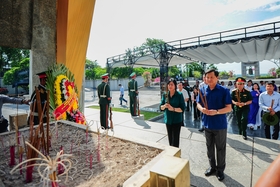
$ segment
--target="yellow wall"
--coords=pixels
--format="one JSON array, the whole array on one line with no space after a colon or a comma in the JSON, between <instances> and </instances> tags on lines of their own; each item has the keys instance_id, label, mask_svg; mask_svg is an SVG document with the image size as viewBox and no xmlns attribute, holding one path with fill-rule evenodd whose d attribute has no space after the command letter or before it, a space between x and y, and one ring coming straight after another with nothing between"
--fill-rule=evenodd
<instances>
[{"instance_id":1,"label":"yellow wall","mask_svg":"<svg viewBox=\"0 0 280 187\"><path fill-rule=\"evenodd\" d=\"M57 63L63 64L74 74L75 78L75 83L78 89L80 94L82 86L82 80L83 80L86 55L91 26L94 9L95 4L95 0L57 0Z\"/></svg>"}]
</instances>

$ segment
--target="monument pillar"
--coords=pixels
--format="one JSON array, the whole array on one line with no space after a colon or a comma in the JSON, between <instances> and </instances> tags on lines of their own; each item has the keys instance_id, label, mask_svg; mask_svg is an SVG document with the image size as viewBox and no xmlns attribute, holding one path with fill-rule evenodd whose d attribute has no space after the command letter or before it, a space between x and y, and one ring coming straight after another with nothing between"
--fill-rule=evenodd
<instances>
[{"instance_id":1,"label":"monument pillar","mask_svg":"<svg viewBox=\"0 0 280 187\"><path fill-rule=\"evenodd\" d=\"M79 91L79 96L82 90L82 83L84 75L86 55L92 20L95 3L95 0L58 0L57 5L57 56L56 60L58 64L64 64L75 76L75 83Z\"/></svg>"},{"instance_id":2,"label":"monument pillar","mask_svg":"<svg viewBox=\"0 0 280 187\"><path fill-rule=\"evenodd\" d=\"M241 76L244 77L251 78L255 78L260 76L260 72L259 63L258 61L254 62L241 62Z\"/></svg>"},{"instance_id":3,"label":"monument pillar","mask_svg":"<svg viewBox=\"0 0 280 187\"><path fill-rule=\"evenodd\" d=\"M34 90L35 86L38 86L39 82L39 79L36 73L39 73L48 69L48 67L56 63L56 16L57 18L56 9L56 0L44 0L44 3L42 5L42 1L33 1L32 32L31 48L30 55L30 78L29 93L31 94Z\"/></svg>"}]
</instances>

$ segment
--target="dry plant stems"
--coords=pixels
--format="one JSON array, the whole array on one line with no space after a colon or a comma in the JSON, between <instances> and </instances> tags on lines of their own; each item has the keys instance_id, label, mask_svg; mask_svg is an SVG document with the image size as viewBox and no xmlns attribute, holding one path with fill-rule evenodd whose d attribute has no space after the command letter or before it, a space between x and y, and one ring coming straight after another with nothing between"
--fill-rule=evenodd
<instances>
[{"instance_id":1,"label":"dry plant stems","mask_svg":"<svg viewBox=\"0 0 280 187\"><path fill-rule=\"evenodd\" d=\"M87 124L86 129L86 145L88 142L88 128L89 128Z\"/></svg>"},{"instance_id":2,"label":"dry plant stems","mask_svg":"<svg viewBox=\"0 0 280 187\"><path fill-rule=\"evenodd\" d=\"M58 140L54 135L52 139L52 146L49 157L54 158L57 152L60 152L61 145L63 145L64 153L70 154L70 147L73 146L73 154L71 158L72 163L72 167L68 172L68 181L66 185L64 182L67 175L59 176L57 167L56 173L52 173L50 180L55 178L57 174L59 178L55 180L52 185L55 184L61 186L77 186L83 182L89 181L87 186L118 186L116 185L110 185L105 181L110 181L114 183L117 179L121 185L122 183L118 175L123 172L129 174L134 173L149 161L149 149L133 143L124 141L116 138L116 139L110 137L112 133L110 130L106 131L102 129L98 128L101 132L99 136L99 148L97 149L98 138L97 133L91 133L89 128L89 134L88 143L85 142L85 130L77 127L65 124L62 122L58 121L56 127L52 124L50 130L50 134L55 132L56 128L58 129L59 133ZM43 186L43 180L40 182L41 177L37 171L37 167L42 162L35 160L33 164L38 164L30 166L34 167L33 180L30 186L34 184L37 186ZM13 177L19 179L15 181L23 185L17 185L19 186L24 186L24 182L20 177L25 177L18 172L14 172ZM22 164L22 169L24 173L27 168L26 154L22 154L26 164ZM21 133L21 137L28 137L29 130ZM10 137L10 141L14 141L14 134L10 134L3 137ZM46 166L42 166L40 170L42 175ZM113 180L110 179L112 175L118 177ZM7 150L3 150L2 155L6 155ZM12 168L6 170L6 174L10 172ZM94 126L96 122L99 126L99 121L94 121ZM20 166L15 170L20 171ZM51 183L49 180L48 184L50 187ZM97 158L98 154L98 149L99 151L99 158ZM2 161L7 162L7 158ZM38 157L43 158L40 154ZM59 179L61 182L56 183ZM108 133L108 137L106 137L106 133ZM121 145L125 142L125 146ZM42 151L38 149L41 153L43 155ZM65 165L69 165L68 163L64 163ZM0 170L4 170L0 166ZM23 145L23 140L20 141ZM26 145L28 149L30 147ZM121 180L124 181L123 177ZM137 156L141 154L138 158Z\"/></svg>"},{"instance_id":3,"label":"dry plant stems","mask_svg":"<svg viewBox=\"0 0 280 187\"><path fill-rule=\"evenodd\" d=\"M39 124L35 132L35 136L33 136L33 128L34 122L33 124L34 114L30 123L30 141L33 146L38 150L41 148L42 145L44 151L45 150L46 150L45 138L44 134L44 130L42 120L43 115L42 112L40 95L39 91L36 86L35 88L36 94L36 103L35 101L32 110L32 115L35 108L35 103L37 104L39 123ZM26 174L26 182L31 182L32 180L33 165L35 162L35 160L31 161L26 164L31 166L27 167ZM39 155L33 149L29 148L27 152L27 160L30 159L35 158ZM44 105L43 112L44 112L46 106L46 102Z\"/></svg>"},{"instance_id":4,"label":"dry plant stems","mask_svg":"<svg viewBox=\"0 0 280 187\"><path fill-rule=\"evenodd\" d=\"M15 135L16 144L18 153L19 153L19 138L18 123L18 104L16 104L17 106L17 113L16 120L14 120Z\"/></svg>"},{"instance_id":5,"label":"dry plant stems","mask_svg":"<svg viewBox=\"0 0 280 187\"><path fill-rule=\"evenodd\" d=\"M49 129L50 131L49 127L50 129L49 119L50 115L49 117L49 110L50 104L49 106L50 96L50 92L51 91L47 90L47 102L46 109L46 113L47 117L46 115L47 121L47 130L46 128L47 134L47 150L46 150L48 155L49 155L49 151L50 143L49 138L50 140Z\"/></svg>"},{"instance_id":6,"label":"dry plant stems","mask_svg":"<svg viewBox=\"0 0 280 187\"><path fill-rule=\"evenodd\" d=\"M44 155L29 143L25 142L26 144L38 154L43 158L33 158L26 160L23 162L14 167L10 172L12 174L20 169L17 169L24 164L29 162L40 161L42 162L40 163L25 166L27 167L31 167L38 166L38 173L41 178L43 182L43 186L48 186L48 181L56 182L60 182L60 180L58 180L58 176L66 175L65 183L66 182L68 181L68 173L72 166L72 162L69 158L73 156L70 154L63 154L63 150L62 150L56 154L55 158L53 158L53 159L48 156ZM57 175L56 173L58 173L57 170L59 165L61 165L64 170L65 171L61 174Z\"/></svg>"},{"instance_id":7,"label":"dry plant stems","mask_svg":"<svg viewBox=\"0 0 280 187\"><path fill-rule=\"evenodd\" d=\"M29 138L30 142L32 142L33 136L33 131L34 121L33 123L34 119L34 113L36 102L34 102L32 106L31 104L31 108L29 116L30 116L30 119L29 123L30 127L30 131Z\"/></svg>"},{"instance_id":8,"label":"dry plant stems","mask_svg":"<svg viewBox=\"0 0 280 187\"><path fill-rule=\"evenodd\" d=\"M40 141L41 139L42 143L43 150L46 150L46 144L44 131L43 124L43 117L45 112L46 106L46 102L44 103L43 110L42 109L41 103L40 92L37 87L36 90L36 100L38 113L39 123L40 134L42 135Z\"/></svg>"},{"instance_id":9,"label":"dry plant stems","mask_svg":"<svg viewBox=\"0 0 280 187\"><path fill-rule=\"evenodd\" d=\"M41 110L41 115L39 115L40 117L39 123L39 127L38 128L40 129L40 133L42 134L41 138L43 150L45 151L47 150L46 145L45 136L43 124L43 120L44 112L46 108L46 103L45 101L43 108L42 112Z\"/></svg>"},{"instance_id":10,"label":"dry plant stems","mask_svg":"<svg viewBox=\"0 0 280 187\"><path fill-rule=\"evenodd\" d=\"M113 132L113 128L115 127L113 127L112 114L112 107L111 105L109 110L110 112L110 118L109 116L110 122L110 127ZM138 104L138 106L139 106L139 105ZM139 108L138 109L139 111Z\"/></svg>"}]
</instances>

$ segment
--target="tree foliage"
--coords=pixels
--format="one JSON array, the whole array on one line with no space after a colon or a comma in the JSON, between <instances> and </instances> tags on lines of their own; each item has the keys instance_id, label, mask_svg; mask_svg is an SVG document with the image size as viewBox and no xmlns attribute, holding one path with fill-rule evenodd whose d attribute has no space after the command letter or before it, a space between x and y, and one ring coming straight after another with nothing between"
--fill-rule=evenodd
<instances>
[{"instance_id":1,"label":"tree foliage","mask_svg":"<svg viewBox=\"0 0 280 187\"><path fill-rule=\"evenodd\" d=\"M94 80L100 78L102 72L104 74L106 71L106 69L100 67L102 66L98 65L97 60L93 61L86 59L85 68L85 78L88 80Z\"/></svg>"},{"instance_id":2,"label":"tree foliage","mask_svg":"<svg viewBox=\"0 0 280 187\"><path fill-rule=\"evenodd\" d=\"M172 67L168 67L168 75L171 77L176 77L176 75L180 74L180 72L179 68L178 68L175 66L170 66Z\"/></svg>"},{"instance_id":3,"label":"tree foliage","mask_svg":"<svg viewBox=\"0 0 280 187\"><path fill-rule=\"evenodd\" d=\"M128 78L130 74L133 70L131 67L121 67L123 68L118 67L113 69L112 68L111 75L113 77L119 79L124 78Z\"/></svg>"},{"instance_id":4,"label":"tree foliage","mask_svg":"<svg viewBox=\"0 0 280 187\"><path fill-rule=\"evenodd\" d=\"M22 62L23 59L29 58L29 50L17 49L16 48L0 47L0 75L3 76L7 68L14 67L20 67L19 63ZM29 59L28 62L29 64Z\"/></svg>"},{"instance_id":5,"label":"tree foliage","mask_svg":"<svg viewBox=\"0 0 280 187\"><path fill-rule=\"evenodd\" d=\"M213 64L209 64L207 67L207 69L213 69L218 70L217 66L216 66Z\"/></svg>"},{"instance_id":6,"label":"tree foliage","mask_svg":"<svg viewBox=\"0 0 280 187\"><path fill-rule=\"evenodd\" d=\"M188 77L194 77L194 71L197 71L201 73L202 74L203 74L203 70L204 72L202 65L196 62L191 62L193 63L186 64L185 67L185 71L187 72L186 75Z\"/></svg>"},{"instance_id":7,"label":"tree foliage","mask_svg":"<svg viewBox=\"0 0 280 187\"><path fill-rule=\"evenodd\" d=\"M28 75L30 60L29 58L24 58L24 59L20 61L20 62L16 64L9 70L5 73L3 78L4 84L9 85L15 84L15 83L20 81L24 78L28 77L30 75ZM22 71L27 71L27 75L22 75L24 76L19 75L19 72L24 72Z\"/></svg>"}]
</instances>

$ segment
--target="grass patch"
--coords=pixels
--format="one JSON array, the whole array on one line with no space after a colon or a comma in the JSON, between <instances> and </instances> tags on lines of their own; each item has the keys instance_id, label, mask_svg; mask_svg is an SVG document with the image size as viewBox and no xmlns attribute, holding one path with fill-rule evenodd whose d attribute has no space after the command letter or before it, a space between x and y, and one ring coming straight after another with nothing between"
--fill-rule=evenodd
<instances>
[{"instance_id":1,"label":"grass patch","mask_svg":"<svg viewBox=\"0 0 280 187\"><path fill-rule=\"evenodd\" d=\"M141 114L144 115L144 120L149 120L157 116L161 115L162 114L158 112L142 111L140 109ZM129 108L118 108L112 107L112 111L119 112L121 112L130 113L130 112ZM99 109L101 108L98 106L91 106L88 108Z\"/></svg>"}]
</instances>

